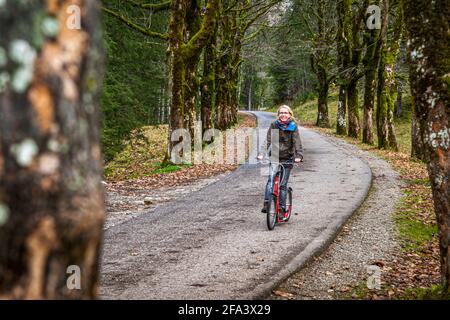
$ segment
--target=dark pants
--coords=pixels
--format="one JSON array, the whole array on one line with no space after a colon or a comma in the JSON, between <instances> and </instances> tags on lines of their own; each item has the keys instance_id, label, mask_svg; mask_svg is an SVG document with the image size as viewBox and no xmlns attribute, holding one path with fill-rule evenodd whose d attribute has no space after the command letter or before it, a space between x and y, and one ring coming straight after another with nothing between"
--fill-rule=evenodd
<instances>
[{"instance_id":1,"label":"dark pants","mask_svg":"<svg viewBox=\"0 0 450 320\"><path fill-rule=\"evenodd\" d=\"M280 206L286 209L287 186L290 174L292 167L291 165L285 165L285 170L282 171L280 178L280 193L279 198L280 196L279 202ZM266 183L265 197L264 201L270 201L273 192L272 187L272 182L274 181L277 168L277 165L274 164L270 164L269 174L269 178L267 184Z\"/></svg>"}]
</instances>

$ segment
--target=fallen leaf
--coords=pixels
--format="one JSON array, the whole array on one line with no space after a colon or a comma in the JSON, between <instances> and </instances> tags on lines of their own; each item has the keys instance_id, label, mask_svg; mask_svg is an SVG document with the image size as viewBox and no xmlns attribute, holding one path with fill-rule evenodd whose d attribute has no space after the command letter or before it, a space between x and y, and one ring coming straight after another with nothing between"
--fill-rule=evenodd
<instances>
[{"instance_id":1,"label":"fallen leaf","mask_svg":"<svg viewBox=\"0 0 450 320\"><path fill-rule=\"evenodd\" d=\"M277 290L273 291L273 293L274 295L286 298L291 298L295 296L291 293L285 292L280 290Z\"/></svg>"}]
</instances>

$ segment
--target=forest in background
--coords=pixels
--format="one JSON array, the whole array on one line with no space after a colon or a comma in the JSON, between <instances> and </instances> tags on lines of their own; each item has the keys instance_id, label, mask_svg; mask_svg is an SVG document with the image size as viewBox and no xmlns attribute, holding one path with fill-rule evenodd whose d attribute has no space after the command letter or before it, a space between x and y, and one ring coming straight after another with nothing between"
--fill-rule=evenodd
<instances>
[{"instance_id":1,"label":"forest in background","mask_svg":"<svg viewBox=\"0 0 450 320\"><path fill-rule=\"evenodd\" d=\"M368 72L371 56L376 60L381 57L373 57L376 52L366 50L376 44L378 35L363 32L368 13L361 12L358 40L354 49L359 56L354 64L345 66L338 61L342 55L338 51L338 19L336 2L298 0L290 2L274 1L267 12L252 23L247 30L248 38L243 43L239 61L236 94L238 103L235 107L244 110L265 110L284 103L297 107L303 102L326 95L328 99L335 99L339 92L338 88L353 78L352 74L356 69L355 81L357 102L356 107L360 127L370 118L376 124L375 109L372 105L370 115L364 116L366 100L375 102L376 93L370 98L364 88L370 80L365 80L368 76L375 77L375 69ZM167 41L148 35L134 27L128 27L124 21L110 14L105 14L104 19L108 66L102 102L103 114L103 142L106 161L110 161L123 147L131 132L144 126L169 123L170 98ZM398 52L395 57L395 92L392 111L397 120L407 121L412 119L412 108L408 77L406 40L400 36ZM130 23L138 23L147 29L163 34L168 31L169 16L168 9L154 12L131 5L134 1L111 0L103 1L105 5ZM386 37L393 38L397 4L394 0L390 9L392 17L386 29ZM204 49L198 63L198 83L205 80ZM202 89L198 88L196 102L196 119L201 121ZM327 118L320 126L337 126L338 120ZM316 14L324 14L323 26L319 26ZM378 128L372 127L372 136L378 138ZM328 77L326 86L318 79ZM361 9L370 2L359 3ZM373 143L371 136L365 142ZM318 33L319 28L323 28L322 34ZM342 128L343 133L347 133L347 128ZM389 113L385 112L386 120Z\"/></svg>"}]
</instances>

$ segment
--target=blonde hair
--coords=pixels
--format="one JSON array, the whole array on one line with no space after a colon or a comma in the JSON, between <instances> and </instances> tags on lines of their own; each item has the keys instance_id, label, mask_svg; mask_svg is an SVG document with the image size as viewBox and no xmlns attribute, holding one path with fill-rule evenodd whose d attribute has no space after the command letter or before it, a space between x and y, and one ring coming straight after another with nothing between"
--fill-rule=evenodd
<instances>
[{"instance_id":1,"label":"blonde hair","mask_svg":"<svg viewBox=\"0 0 450 320\"><path fill-rule=\"evenodd\" d=\"M277 111L277 119L279 119L279 114L280 110L284 108L285 109L287 109L290 115L290 119L295 120L293 112L291 108L287 105L283 105L279 106L279 107Z\"/></svg>"}]
</instances>

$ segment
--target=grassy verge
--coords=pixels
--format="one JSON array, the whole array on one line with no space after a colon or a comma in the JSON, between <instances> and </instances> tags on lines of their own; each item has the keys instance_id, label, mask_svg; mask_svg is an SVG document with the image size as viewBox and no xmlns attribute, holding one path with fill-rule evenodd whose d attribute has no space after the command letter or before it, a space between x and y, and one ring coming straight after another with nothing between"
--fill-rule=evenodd
<instances>
[{"instance_id":1,"label":"grassy verge","mask_svg":"<svg viewBox=\"0 0 450 320\"><path fill-rule=\"evenodd\" d=\"M396 133L399 146L399 152L380 150L376 147L377 139L376 131L374 131L375 145L362 144L359 140L343 136L337 136L334 129L328 129L314 127L317 114L317 100L312 100L293 107L294 115L301 125L310 127L326 135L336 136L365 150L373 153L389 162L394 169L398 172L405 183L403 190L404 196L399 203L393 216L395 221L397 238L402 247L395 261L386 261L382 268L382 288L378 290L369 290L365 282L353 286L351 290L336 296L341 299L448 299L450 296L444 294L439 284L439 251L437 229L434 212L431 189L425 164L411 160L410 156L411 132L411 96L404 96L403 115L395 120ZM329 105L329 113L331 128L335 128L337 108L337 92L333 90Z\"/></svg>"},{"instance_id":2,"label":"grassy verge","mask_svg":"<svg viewBox=\"0 0 450 320\"><path fill-rule=\"evenodd\" d=\"M108 180L123 180L136 179L149 174L158 170L163 170L161 163L163 159L167 145L167 135L168 125L158 125L156 126L148 126L140 128L132 133L130 138L124 144L123 150L116 154L112 161L105 164L105 178Z\"/></svg>"}]
</instances>

